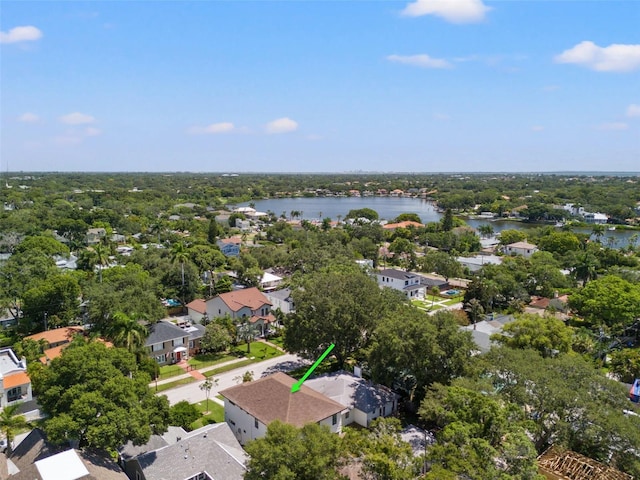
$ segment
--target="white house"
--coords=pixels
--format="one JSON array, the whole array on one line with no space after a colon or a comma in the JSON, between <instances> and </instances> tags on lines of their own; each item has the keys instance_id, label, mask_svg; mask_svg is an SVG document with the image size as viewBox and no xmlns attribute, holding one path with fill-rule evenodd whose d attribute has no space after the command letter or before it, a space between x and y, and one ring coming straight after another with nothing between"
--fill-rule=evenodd
<instances>
[{"instance_id":1,"label":"white house","mask_svg":"<svg viewBox=\"0 0 640 480\"><path fill-rule=\"evenodd\" d=\"M261 334L264 334L267 326L276 320L274 315L271 312L271 303L265 295L256 287L253 287L220 294L206 301L206 313L210 319L212 319L228 315L235 320L247 320L261 330Z\"/></svg>"},{"instance_id":2,"label":"white house","mask_svg":"<svg viewBox=\"0 0 640 480\"><path fill-rule=\"evenodd\" d=\"M342 428L342 412L346 408L341 404L303 384L298 391L292 393L292 387L296 380L283 372L279 372L255 381L244 383L219 392L224 398L225 420L237 438L239 443L243 445L252 440L263 437L266 433L267 426L273 421L277 420L297 427L301 427L308 423L316 423L327 426L334 433L340 433Z\"/></svg>"},{"instance_id":3,"label":"white house","mask_svg":"<svg viewBox=\"0 0 640 480\"><path fill-rule=\"evenodd\" d=\"M27 373L27 363L25 358L19 360L11 348L4 348L0 350L0 408L19 402L24 402L32 400L32 391L30 378Z\"/></svg>"},{"instance_id":4,"label":"white house","mask_svg":"<svg viewBox=\"0 0 640 480\"><path fill-rule=\"evenodd\" d=\"M505 246L504 249L505 254L510 255L519 255L528 258L538 251L538 247L536 245L529 243L525 241L517 242Z\"/></svg>"},{"instance_id":5,"label":"white house","mask_svg":"<svg viewBox=\"0 0 640 480\"><path fill-rule=\"evenodd\" d=\"M368 427L371 421L376 418L389 416L397 412L399 396L385 386L375 385L368 381L344 371L334 373L317 377L306 381L305 385L343 405L345 409L342 414L342 424L347 425L355 423L363 427Z\"/></svg>"},{"instance_id":6,"label":"white house","mask_svg":"<svg viewBox=\"0 0 640 480\"><path fill-rule=\"evenodd\" d=\"M402 292L409 298L424 298L425 292L425 288L421 284L422 276L412 273L394 269L386 269L376 272L377 280L379 286L392 288Z\"/></svg>"},{"instance_id":7,"label":"white house","mask_svg":"<svg viewBox=\"0 0 640 480\"><path fill-rule=\"evenodd\" d=\"M206 307L207 309L206 301L202 299L195 299L186 305L189 316L192 322L197 323L202 323L202 319L206 314Z\"/></svg>"},{"instance_id":8,"label":"white house","mask_svg":"<svg viewBox=\"0 0 640 480\"><path fill-rule=\"evenodd\" d=\"M293 313L295 310L294 303L290 293L292 292L290 288L285 288L280 290L274 290L269 292L265 292L265 295L272 304L272 310L280 309L284 314Z\"/></svg>"},{"instance_id":9,"label":"white house","mask_svg":"<svg viewBox=\"0 0 640 480\"><path fill-rule=\"evenodd\" d=\"M457 257L456 259L463 267L467 267L469 271L474 272L478 271L485 265L500 265L502 262L502 257L494 255L474 255L476 256L464 257Z\"/></svg>"}]
</instances>

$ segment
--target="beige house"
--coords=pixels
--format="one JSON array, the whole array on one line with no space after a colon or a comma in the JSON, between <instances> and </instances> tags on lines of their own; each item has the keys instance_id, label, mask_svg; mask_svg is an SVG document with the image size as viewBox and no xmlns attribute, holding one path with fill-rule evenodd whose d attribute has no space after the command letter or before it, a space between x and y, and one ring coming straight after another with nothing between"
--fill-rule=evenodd
<instances>
[{"instance_id":1,"label":"beige house","mask_svg":"<svg viewBox=\"0 0 640 480\"><path fill-rule=\"evenodd\" d=\"M188 358L189 351L190 333L168 321L160 321L148 326L149 334L145 343L145 348L147 348L149 355L157 361L160 365L177 363Z\"/></svg>"},{"instance_id":2,"label":"beige house","mask_svg":"<svg viewBox=\"0 0 640 480\"><path fill-rule=\"evenodd\" d=\"M528 258L530 257L539 250L537 246L533 244L529 243L525 241L517 242L504 246L504 253L508 255L519 255Z\"/></svg>"},{"instance_id":3,"label":"beige house","mask_svg":"<svg viewBox=\"0 0 640 480\"><path fill-rule=\"evenodd\" d=\"M225 411L225 420L242 446L252 440L263 437L266 433L267 427L270 423L276 420L296 426L301 427L308 423L316 423L320 425L326 425L333 433L340 433L342 428L342 412L346 408L341 404L303 384L298 392L292 393L291 389L296 380L288 375L280 372L254 381L241 384L219 392L224 397Z\"/></svg>"}]
</instances>

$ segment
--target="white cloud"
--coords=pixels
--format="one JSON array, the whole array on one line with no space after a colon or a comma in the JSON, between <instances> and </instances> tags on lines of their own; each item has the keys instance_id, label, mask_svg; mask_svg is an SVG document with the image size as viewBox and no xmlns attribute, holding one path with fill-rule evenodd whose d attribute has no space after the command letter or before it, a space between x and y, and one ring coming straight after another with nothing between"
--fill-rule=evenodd
<instances>
[{"instance_id":1,"label":"white cloud","mask_svg":"<svg viewBox=\"0 0 640 480\"><path fill-rule=\"evenodd\" d=\"M97 136L101 134L103 132L99 129L94 127L87 127L83 132L85 136L89 136L87 137L93 136Z\"/></svg>"},{"instance_id":2,"label":"white cloud","mask_svg":"<svg viewBox=\"0 0 640 480\"><path fill-rule=\"evenodd\" d=\"M397 63L425 68L432 68L437 69L452 68L452 66L447 60L432 58L426 54L419 54L417 55L390 55L385 58L389 61Z\"/></svg>"},{"instance_id":3,"label":"white cloud","mask_svg":"<svg viewBox=\"0 0 640 480\"><path fill-rule=\"evenodd\" d=\"M429 15L434 15L442 18L449 22L459 24L480 22L484 20L486 14L491 8L483 4L482 0L418 0L409 4L402 10L401 14L405 16L414 17Z\"/></svg>"},{"instance_id":4,"label":"white cloud","mask_svg":"<svg viewBox=\"0 0 640 480\"><path fill-rule=\"evenodd\" d=\"M618 131L627 130L628 128L628 124L623 122L612 122L610 123L604 123L598 126L597 128L598 130L609 131Z\"/></svg>"},{"instance_id":5,"label":"white cloud","mask_svg":"<svg viewBox=\"0 0 640 480\"><path fill-rule=\"evenodd\" d=\"M233 132L237 130L234 124L230 122L219 122L203 127L197 126L191 127L188 131L188 133L197 135L208 134L222 134L229 133Z\"/></svg>"},{"instance_id":6,"label":"white cloud","mask_svg":"<svg viewBox=\"0 0 640 480\"><path fill-rule=\"evenodd\" d=\"M627 117L640 117L640 105L636 104L632 104L627 107L626 114Z\"/></svg>"},{"instance_id":7,"label":"white cloud","mask_svg":"<svg viewBox=\"0 0 640 480\"><path fill-rule=\"evenodd\" d=\"M265 129L267 133L272 134L278 134L292 132L298 129L298 123L295 121L287 117L276 119L266 124Z\"/></svg>"},{"instance_id":8,"label":"white cloud","mask_svg":"<svg viewBox=\"0 0 640 480\"><path fill-rule=\"evenodd\" d=\"M7 32L0 32L0 43L16 43L28 41L36 41L42 37L42 32L37 28L33 26L19 26L13 28Z\"/></svg>"},{"instance_id":9,"label":"white cloud","mask_svg":"<svg viewBox=\"0 0 640 480\"><path fill-rule=\"evenodd\" d=\"M590 41L584 41L554 57L555 63L567 63L581 65L592 70L604 72L627 72L640 68L640 44L613 44L606 47L601 47Z\"/></svg>"},{"instance_id":10,"label":"white cloud","mask_svg":"<svg viewBox=\"0 0 640 480\"><path fill-rule=\"evenodd\" d=\"M531 127L531 131L537 132L542 131L544 130L544 126L536 125L535 125Z\"/></svg>"},{"instance_id":11,"label":"white cloud","mask_svg":"<svg viewBox=\"0 0 640 480\"><path fill-rule=\"evenodd\" d=\"M28 123L35 123L39 121L40 117L34 113L26 112L19 116L18 119L19 122Z\"/></svg>"},{"instance_id":12,"label":"white cloud","mask_svg":"<svg viewBox=\"0 0 640 480\"><path fill-rule=\"evenodd\" d=\"M58 119L63 123L70 125L75 125L90 124L96 121L93 116L85 114L78 112L74 112L62 116Z\"/></svg>"}]
</instances>

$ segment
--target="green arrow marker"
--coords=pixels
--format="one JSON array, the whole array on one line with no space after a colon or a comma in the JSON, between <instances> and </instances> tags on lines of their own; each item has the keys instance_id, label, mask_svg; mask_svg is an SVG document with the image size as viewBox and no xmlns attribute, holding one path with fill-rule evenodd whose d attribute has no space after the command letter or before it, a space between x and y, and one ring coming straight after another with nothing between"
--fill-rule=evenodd
<instances>
[{"instance_id":1,"label":"green arrow marker","mask_svg":"<svg viewBox=\"0 0 640 480\"><path fill-rule=\"evenodd\" d=\"M292 385L291 392L294 393L298 391L301 387L304 382L310 375L326 357L332 350L336 346L332 343L314 364L310 368L305 374L299 381Z\"/></svg>"}]
</instances>

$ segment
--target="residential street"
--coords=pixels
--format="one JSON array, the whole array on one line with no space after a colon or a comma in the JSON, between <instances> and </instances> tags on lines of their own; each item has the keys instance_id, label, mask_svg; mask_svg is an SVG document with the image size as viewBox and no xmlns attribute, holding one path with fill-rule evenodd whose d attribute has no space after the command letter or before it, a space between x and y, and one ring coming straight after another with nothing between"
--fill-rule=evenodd
<instances>
[{"instance_id":1,"label":"residential street","mask_svg":"<svg viewBox=\"0 0 640 480\"><path fill-rule=\"evenodd\" d=\"M214 385L210 394L210 399L216 401L215 396L222 390L238 384L238 381L233 379L242 375L248 370L254 372L254 379L279 371L289 371L310 363L296 355L286 354L276 358L270 359L251 365L242 367L223 373L211 378L219 380L218 385ZM206 399L205 392L199 388L203 381L198 381L159 393L161 395L167 395L170 403L172 405L180 401L185 400L192 404Z\"/></svg>"}]
</instances>

